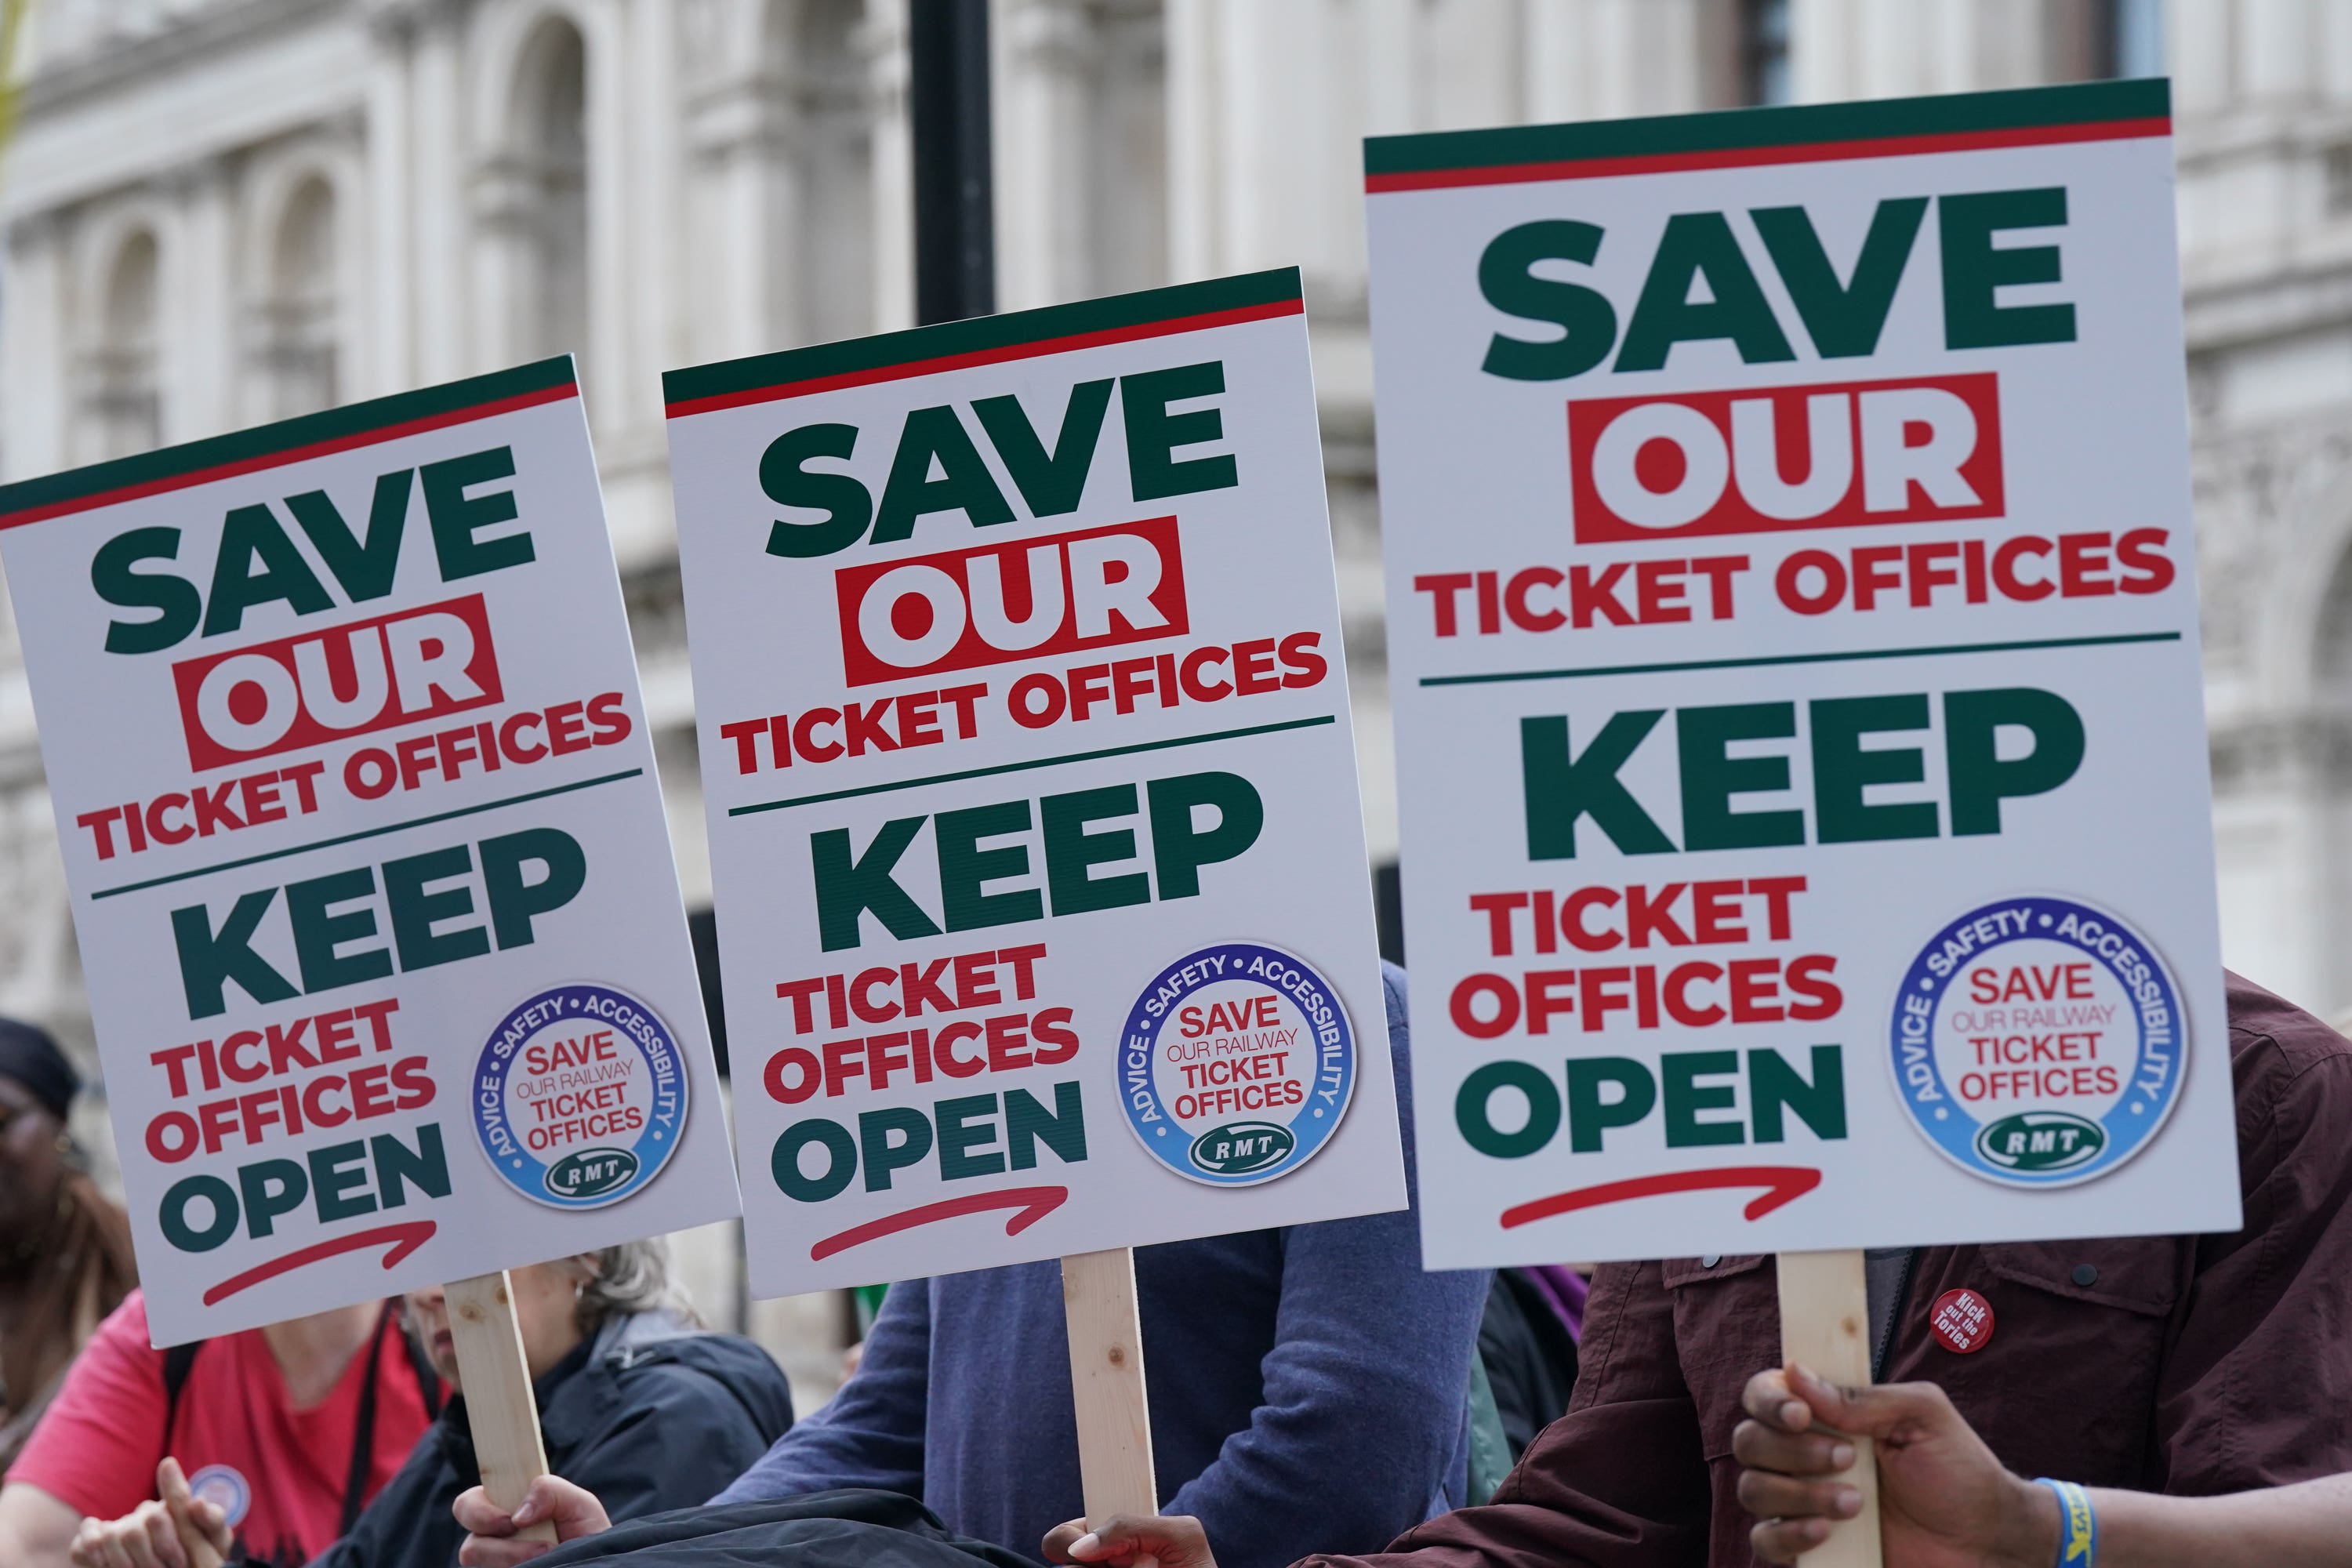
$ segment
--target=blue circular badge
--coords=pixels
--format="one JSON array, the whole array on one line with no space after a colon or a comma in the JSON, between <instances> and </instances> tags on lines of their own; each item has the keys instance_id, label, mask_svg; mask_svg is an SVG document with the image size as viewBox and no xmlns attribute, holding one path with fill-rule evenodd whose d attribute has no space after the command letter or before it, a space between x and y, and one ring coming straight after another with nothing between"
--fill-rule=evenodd
<instances>
[{"instance_id":1,"label":"blue circular badge","mask_svg":"<svg viewBox=\"0 0 2352 1568\"><path fill-rule=\"evenodd\" d=\"M1891 1062L1903 1103L1929 1142L1963 1167L1997 1184L2047 1188L2087 1180L2115 1168L2147 1146L2178 1100L2186 1064L2187 1020L2179 987L2151 943L2119 917L2074 900L2024 895L1975 908L1938 931L1906 970L1891 1019Z\"/></svg>"},{"instance_id":2,"label":"blue circular badge","mask_svg":"<svg viewBox=\"0 0 2352 1568\"><path fill-rule=\"evenodd\" d=\"M688 1112L688 1081L681 1051L664 1020L646 1003L612 986L589 983L558 986L531 996L511 1010L492 1033L480 1056L469 1100L482 1148L492 1167L508 1184L533 1201L565 1209L591 1209L619 1202L654 1181L678 1146Z\"/></svg>"},{"instance_id":3,"label":"blue circular badge","mask_svg":"<svg viewBox=\"0 0 2352 1568\"><path fill-rule=\"evenodd\" d=\"M1129 1010L1118 1055L1118 1089L1130 1125L1149 1153L1183 1177L1212 1185L1241 1186L1271 1181L1302 1165L1326 1144L1348 1109L1355 1079L1356 1041L1347 1012L1335 988L1318 971L1292 953L1262 943L1234 942L1204 947L1177 959L1158 974Z\"/></svg>"},{"instance_id":4,"label":"blue circular badge","mask_svg":"<svg viewBox=\"0 0 2352 1568\"><path fill-rule=\"evenodd\" d=\"M221 1510L226 1524L233 1530L244 1521L250 1509L252 1495L250 1484L237 1469L226 1464L211 1464L200 1468L187 1479L192 1498L211 1502Z\"/></svg>"}]
</instances>

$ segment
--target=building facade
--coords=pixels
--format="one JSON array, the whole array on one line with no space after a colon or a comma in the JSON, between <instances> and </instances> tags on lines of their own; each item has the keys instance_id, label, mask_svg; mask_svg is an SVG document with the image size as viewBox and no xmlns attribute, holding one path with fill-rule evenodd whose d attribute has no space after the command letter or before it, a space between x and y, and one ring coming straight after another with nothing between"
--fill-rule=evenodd
<instances>
[{"instance_id":1,"label":"building facade","mask_svg":"<svg viewBox=\"0 0 2352 1568\"><path fill-rule=\"evenodd\" d=\"M37 0L19 53L19 122L0 180L0 477L26 476L564 351L578 354L690 906L709 899L658 384L664 368L908 324L912 299L905 0ZM1009 309L1292 262L1305 268L1371 841L1379 857L1396 844L1384 668L1358 139L1367 133L2006 87L2174 68L2200 531L2226 951L2233 965L2318 1009L2352 1003L2352 0L993 0L998 302ZM48 1021L87 1055L89 1028L29 705L10 632L0 633L0 1008ZM706 1295L731 1290L722 1259L706 1262Z\"/></svg>"}]
</instances>

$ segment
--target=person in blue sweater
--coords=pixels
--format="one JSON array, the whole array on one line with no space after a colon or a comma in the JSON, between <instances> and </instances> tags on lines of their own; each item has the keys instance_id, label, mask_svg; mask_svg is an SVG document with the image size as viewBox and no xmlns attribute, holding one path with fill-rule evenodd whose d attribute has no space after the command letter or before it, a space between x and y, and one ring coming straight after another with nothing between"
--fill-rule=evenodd
<instances>
[{"instance_id":1,"label":"person in blue sweater","mask_svg":"<svg viewBox=\"0 0 2352 1568\"><path fill-rule=\"evenodd\" d=\"M1276 1568L1316 1552L1366 1552L1465 1500L1468 1373L1490 1278L1485 1271L1423 1272L1416 1209L1138 1248L1134 1254L1161 1510L1198 1517L1225 1568ZM1041 1561L1045 1534L1083 1510L1059 1267L1048 1261L896 1284L873 1325L859 1369L827 1405L799 1422L714 1502L782 1499L840 1487L884 1488L920 1498L954 1530ZM551 1518L564 1541L606 1528L596 1499L554 1478L543 1478L510 1518L477 1491L459 1500L457 1517L472 1532L460 1561L473 1568L510 1568L548 1549L510 1538L519 1526ZM1383 990L1410 1182L1412 1142L1403 972L1387 966Z\"/></svg>"}]
</instances>

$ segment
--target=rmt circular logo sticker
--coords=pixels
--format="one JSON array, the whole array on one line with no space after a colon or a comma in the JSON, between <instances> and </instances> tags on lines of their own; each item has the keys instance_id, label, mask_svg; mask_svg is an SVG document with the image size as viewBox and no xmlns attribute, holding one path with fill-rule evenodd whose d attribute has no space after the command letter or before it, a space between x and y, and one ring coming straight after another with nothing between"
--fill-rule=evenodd
<instances>
[{"instance_id":1,"label":"rmt circular logo sticker","mask_svg":"<svg viewBox=\"0 0 2352 1568\"><path fill-rule=\"evenodd\" d=\"M2177 1102L2185 1068L2187 1022L2178 985L2151 945L2120 917L2072 900L2031 895L1988 904L1958 917L1938 932L1910 965L1892 1013L1892 1062L1903 1101L1922 1131L1948 1157L1981 1177L2010 1185L2042 1188L2081 1182L2110 1171L2146 1147Z\"/></svg>"},{"instance_id":2,"label":"rmt circular logo sticker","mask_svg":"<svg viewBox=\"0 0 2352 1568\"><path fill-rule=\"evenodd\" d=\"M682 1054L666 1023L648 1005L623 991L599 984L573 984L543 991L514 1007L493 1033L481 1054L470 1100L482 1149L495 1171L514 1189L536 1202L565 1209L593 1209L620 1201L651 1183L676 1152L688 1111L688 1086Z\"/></svg>"},{"instance_id":3,"label":"rmt circular logo sticker","mask_svg":"<svg viewBox=\"0 0 2352 1568\"><path fill-rule=\"evenodd\" d=\"M1128 1016L1118 1057L1119 1091L1131 1126L1148 1152L1180 1175L1211 1185L1237 1186L1268 1182L1302 1165L1326 1144L1348 1109L1356 1074L1356 1040L1345 1006L1327 979L1297 955L1265 944L1234 942L1199 949L1169 964L1147 987Z\"/></svg>"}]
</instances>

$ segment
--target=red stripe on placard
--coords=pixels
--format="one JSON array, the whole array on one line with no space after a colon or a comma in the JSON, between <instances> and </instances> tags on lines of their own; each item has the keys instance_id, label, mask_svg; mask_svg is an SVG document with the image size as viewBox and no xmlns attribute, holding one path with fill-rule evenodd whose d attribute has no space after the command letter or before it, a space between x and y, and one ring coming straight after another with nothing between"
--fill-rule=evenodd
<instances>
[{"instance_id":1,"label":"red stripe on placard","mask_svg":"<svg viewBox=\"0 0 2352 1568\"><path fill-rule=\"evenodd\" d=\"M1743 1166L1638 1177L1573 1190L1518 1205L1504 1211L1499 1221L1503 1228L1513 1228L1573 1211L1654 1195L1714 1189L1760 1186L1768 1189L1746 1205L1744 1217L1754 1221L1818 1187L1823 1179L1821 1170L1802 1167Z\"/></svg>"},{"instance_id":2,"label":"red stripe on placard","mask_svg":"<svg viewBox=\"0 0 2352 1568\"><path fill-rule=\"evenodd\" d=\"M379 1245L390 1244L380 1266L388 1270L411 1255L436 1233L436 1221L422 1220L375 1227L309 1246L246 1270L206 1289L202 1300L209 1307L247 1289L322 1259Z\"/></svg>"},{"instance_id":3,"label":"red stripe on placard","mask_svg":"<svg viewBox=\"0 0 2352 1568\"><path fill-rule=\"evenodd\" d=\"M1066 336L1003 345L929 359L868 367L815 378L675 402L667 405L667 417L674 419L726 409L905 378L1304 313L1303 300L1292 298L1170 320L1136 323Z\"/></svg>"},{"instance_id":4,"label":"red stripe on placard","mask_svg":"<svg viewBox=\"0 0 2352 1568\"><path fill-rule=\"evenodd\" d=\"M208 468L195 469L0 515L0 529L19 527L56 518L404 437L521 409L578 396L577 384L567 383L467 407L443 411L401 423L355 432L305 446L274 451Z\"/></svg>"},{"instance_id":5,"label":"red stripe on placard","mask_svg":"<svg viewBox=\"0 0 2352 1568\"><path fill-rule=\"evenodd\" d=\"M856 1226L814 1243L810 1251L812 1261L819 1261L880 1237L943 1220L1001 1208L1018 1209L1005 1223L1006 1237L1017 1235L1062 1205L1069 1197L1069 1189L1060 1186L1034 1186L974 1194L936 1202Z\"/></svg>"},{"instance_id":6,"label":"red stripe on placard","mask_svg":"<svg viewBox=\"0 0 2352 1568\"><path fill-rule=\"evenodd\" d=\"M1898 156L2167 136L2172 132L2168 117L2080 124L2003 128L1981 131L1831 142L1368 174L1364 189L1370 194L1670 173L1698 170Z\"/></svg>"}]
</instances>

